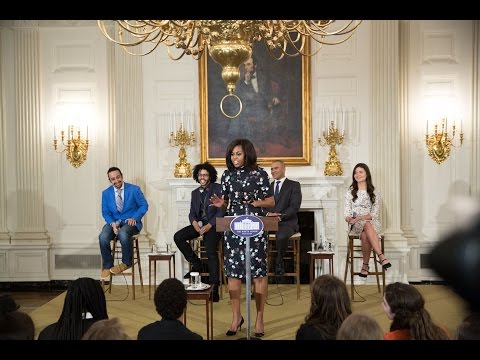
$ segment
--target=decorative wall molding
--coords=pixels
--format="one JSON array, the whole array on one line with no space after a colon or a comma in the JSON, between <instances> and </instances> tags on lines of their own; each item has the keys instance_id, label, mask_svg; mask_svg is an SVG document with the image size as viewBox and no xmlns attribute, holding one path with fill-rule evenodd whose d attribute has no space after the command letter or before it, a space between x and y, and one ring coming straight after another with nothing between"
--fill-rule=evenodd
<instances>
[{"instance_id":1,"label":"decorative wall molding","mask_svg":"<svg viewBox=\"0 0 480 360\"><path fill-rule=\"evenodd\" d=\"M94 51L93 44L80 42L81 43L67 43L63 44L59 43L54 46L54 57L53 72L82 71L95 72Z\"/></svg>"},{"instance_id":2,"label":"decorative wall molding","mask_svg":"<svg viewBox=\"0 0 480 360\"><path fill-rule=\"evenodd\" d=\"M455 51L455 33L453 32L423 32L422 55L422 63L427 64L437 63L456 64L458 63Z\"/></svg>"}]
</instances>

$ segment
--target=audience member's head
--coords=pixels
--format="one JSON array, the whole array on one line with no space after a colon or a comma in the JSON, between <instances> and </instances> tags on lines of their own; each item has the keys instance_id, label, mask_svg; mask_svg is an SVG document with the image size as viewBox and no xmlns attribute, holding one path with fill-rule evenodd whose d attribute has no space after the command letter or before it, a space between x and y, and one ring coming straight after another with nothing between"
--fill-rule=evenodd
<instances>
[{"instance_id":1,"label":"audience member's head","mask_svg":"<svg viewBox=\"0 0 480 360\"><path fill-rule=\"evenodd\" d=\"M86 324L83 320L90 317L96 320L108 319L107 309L105 296L100 282L91 278L83 277L71 282L67 290L62 312L54 329L55 338L59 340L80 340L86 330Z\"/></svg>"},{"instance_id":2,"label":"audience member's head","mask_svg":"<svg viewBox=\"0 0 480 360\"><path fill-rule=\"evenodd\" d=\"M97 321L93 324L90 327L85 333L82 338L82 340L130 340L130 337L126 333L123 327L118 318L113 318L111 319L106 319Z\"/></svg>"},{"instance_id":3,"label":"audience member's head","mask_svg":"<svg viewBox=\"0 0 480 360\"><path fill-rule=\"evenodd\" d=\"M458 327L456 337L457 340L480 340L480 313L472 313L466 317Z\"/></svg>"},{"instance_id":4,"label":"audience member's head","mask_svg":"<svg viewBox=\"0 0 480 360\"><path fill-rule=\"evenodd\" d=\"M344 320L338 331L337 336L337 340L383 340L383 331L377 321L373 318L367 315L361 314L351 314Z\"/></svg>"},{"instance_id":5,"label":"audience member's head","mask_svg":"<svg viewBox=\"0 0 480 360\"><path fill-rule=\"evenodd\" d=\"M27 314L18 310L19 306L10 294L0 294L0 340L34 340L34 324L31 317Z\"/></svg>"},{"instance_id":6,"label":"audience member's head","mask_svg":"<svg viewBox=\"0 0 480 360\"><path fill-rule=\"evenodd\" d=\"M335 276L329 275L321 275L314 280L311 290L311 304L309 314L305 317L305 322L314 326L322 338L335 340L337 332L344 320L352 313L351 308L351 303L345 283Z\"/></svg>"},{"instance_id":7,"label":"audience member's head","mask_svg":"<svg viewBox=\"0 0 480 360\"><path fill-rule=\"evenodd\" d=\"M480 216L477 209L474 215L469 216L469 221L462 227L454 230L443 238L433 249L429 257L429 262L433 270L445 280L447 284L468 302L471 312L480 312L480 289L477 276L480 272Z\"/></svg>"},{"instance_id":8,"label":"audience member's head","mask_svg":"<svg viewBox=\"0 0 480 360\"><path fill-rule=\"evenodd\" d=\"M434 324L429 313L425 308L425 300L417 288L409 284L396 282L387 285L385 288L384 299L382 305L387 316L392 322L390 327L390 331L401 330L409 330L409 337L413 340L448 340L449 338L445 330Z\"/></svg>"},{"instance_id":9,"label":"audience member's head","mask_svg":"<svg viewBox=\"0 0 480 360\"><path fill-rule=\"evenodd\" d=\"M154 301L157 313L165 320L173 320L178 319L182 316L187 304L187 294L184 286L182 282L175 278L167 278L160 283L155 292Z\"/></svg>"}]
</instances>

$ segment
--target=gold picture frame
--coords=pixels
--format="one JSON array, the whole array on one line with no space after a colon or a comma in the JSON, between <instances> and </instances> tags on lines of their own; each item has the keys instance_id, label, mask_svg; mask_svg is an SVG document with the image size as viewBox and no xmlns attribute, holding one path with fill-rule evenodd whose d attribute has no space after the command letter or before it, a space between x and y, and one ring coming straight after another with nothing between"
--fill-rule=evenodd
<instances>
[{"instance_id":1,"label":"gold picture frame","mask_svg":"<svg viewBox=\"0 0 480 360\"><path fill-rule=\"evenodd\" d=\"M241 96L241 86L246 87L244 65L240 65L241 71L240 78L237 82L236 94L242 99L243 109L238 118L230 119L221 113L220 106L220 101L227 93L226 86L221 76L221 66L214 62L209 55L204 53L199 63L200 125L201 162L207 161L216 166L225 166L225 153L229 143L236 138L249 138L256 147L259 165L270 165L273 159L281 159L288 165L310 165L311 159L311 102L310 57L304 56L286 57L278 61L271 57L263 43L255 43L253 53L259 74L270 71L270 78L268 88L274 96L278 95L278 103L282 106L268 105L268 109L260 109L256 103L249 108L248 95ZM257 96L260 92L260 76L258 76ZM236 113L237 109L227 113L232 114ZM228 109L228 105L224 105L224 109Z\"/></svg>"}]
</instances>

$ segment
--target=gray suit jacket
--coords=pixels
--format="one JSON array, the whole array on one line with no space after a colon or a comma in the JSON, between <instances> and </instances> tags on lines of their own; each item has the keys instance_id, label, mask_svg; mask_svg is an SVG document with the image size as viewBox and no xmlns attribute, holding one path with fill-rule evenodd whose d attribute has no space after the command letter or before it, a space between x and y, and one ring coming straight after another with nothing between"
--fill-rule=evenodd
<instances>
[{"instance_id":1,"label":"gray suit jacket","mask_svg":"<svg viewBox=\"0 0 480 360\"><path fill-rule=\"evenodd\" d=\"M280 192L274 208L267 209L268 212L282 213L281 221L278 225L292 227L295 232L299 232L297 213L300 208L302 200L302 196L300 183L286 178L280 190ZM270 185L270 191L273 195L274 192L275 180Z\"/></svg>"}]
</instances>

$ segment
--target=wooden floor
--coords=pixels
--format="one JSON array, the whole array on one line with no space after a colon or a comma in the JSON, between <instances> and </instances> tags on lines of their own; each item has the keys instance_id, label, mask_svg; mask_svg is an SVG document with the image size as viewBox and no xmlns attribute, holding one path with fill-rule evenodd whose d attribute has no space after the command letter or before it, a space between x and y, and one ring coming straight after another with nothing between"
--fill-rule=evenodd
<instances>
[{"instance_id":1,"label":"wooden floor","mask_svg":"<svg viewBox=\"0 0 480 360\"><path fill-rule=\"evenodd\" d=\"M65 291L56 290L54 291L19 291L9 292L13 297L18 305L20 305L20 310L26 313L31 314L35 310L39 308L47 303L57 297Z\"/></svg>"},{"instance_id":2,"label":"wooden floor","mask_svg":"<svg viewBox=\"0 0 480 360\"><path fill-rule=\"evenodd\" d=\"M295 338L296 331L304 319L310 305L309 285L302 285L300 300L296 296L296 285L281 284L279 285L269 285L269 291L265 313L265 339L276 340L290 340ZM130 337L136 339L138 330L145 325L159 319L154 307L153 300L148 300L148 287L143 294L137 289L137 300L132 300L130 287L117 285L113 287L112 294L106 294L109 317L116 317L120 318ZM448 288L441 285L415 285L421 292L426 300L427 308L435 322L444 326L453 335L458 325L466 315L465 303ZM29 310L36 326L36 335L47 325L57 320L61 312L64 299L64 293L58 295L50 293L46 295L42 294L38 300L34 300L34 294L16 296L24 311ZM353 306L353 311L365 313L374 317L379 323L384 331L388 331L389 321L385 315L381 306L382 296L377 290L376 286L362 285L356 287L357 292ZM224 293L221 301L214 304L214 322L213 336L215 340L235 340L246 336L245 326L234 337L227 337L225 333L229 327L231 319L231 311L228 294ZM192 330L200 334L206 338L205 315L205 302L196 301L188 303L187 312L187 326ZM251 306L251 334L253 336L255 316L255 305L253 300ZM242 312L245 319L245 290L243 290ZM52 300L48 300L50 296L55 296ZM41 305L37 309L33 309L36 305Z\"/></svg>"}]
</instances>

